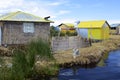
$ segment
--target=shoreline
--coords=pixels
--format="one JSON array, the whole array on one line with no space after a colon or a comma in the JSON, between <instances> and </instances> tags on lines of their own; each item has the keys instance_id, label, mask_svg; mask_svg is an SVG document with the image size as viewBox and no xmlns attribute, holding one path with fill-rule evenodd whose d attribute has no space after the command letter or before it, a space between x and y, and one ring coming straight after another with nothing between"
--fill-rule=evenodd
<instances>
[{"instance_id":1,"label":"shoreline","mask_svg":"<svg viewBox=\"0 0 120 80\"><path fill-rule=\"evenodd\" d=\"M92 43L92 46L84 48L79 48L80 54L80 56L78 56L74 59L72 55L73 51L72 53L72 49L64 51L59 51L57 54L57 52L53 55L56 60L57 64L58 64L62 67L71 67L75 65L79 65L84 66L98 63L100 61L104 54L105 54L113 50L115 50L119 48L120 46L120 35L111 35L109 40L105 40L101 42L96 43Z\"/></svg>"}]
</instances>

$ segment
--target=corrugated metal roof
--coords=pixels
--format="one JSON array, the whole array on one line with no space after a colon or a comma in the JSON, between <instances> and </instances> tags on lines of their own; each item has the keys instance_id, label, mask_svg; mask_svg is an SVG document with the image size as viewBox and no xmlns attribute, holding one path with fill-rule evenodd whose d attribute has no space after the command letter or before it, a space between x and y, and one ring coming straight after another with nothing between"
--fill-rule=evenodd
<instances>
[{"instance_id":1,"label":"corrugated metal roof","mask_svg":"<svg viewBox=\"0 0 120 80\"><path fill-rule=\"evenodd\" d=\"M13 12L5 14L1 16L0 17L0 21L24 21L37 22L52 22L54 21L46 20L45 19L31 14L19 11L16 12Z\"/></svg>"},{"instance_id":2,"label":"corrugated metal roof","mask_svg":"<svg viewBox=\"0 0 120 80\"><path fill-rule=\"evenodd\" d=\"M111 27L116 27L120 26L120 24L112 24Z\"/></svg>"},{"instance_id":3,"label":"corrugated metal roof","mask_svg":"<svg viewBox=\"0 0 120 80\"><path fill-rule=\"evenodd\" d=\"M78 24L78 28L101 28L104 24L106 21L104 20L100 20L98 21L85 21L81 22Z\"/></svg>"},{"instance_id":4,"label":"corrugated metal roof","mask_svg":"<svg viewBox=\"0 0 120 80\"><path fill-rule=\"evenodd\" d=\"M74 28L74 24L70 23L63 23L61 24L60 23L60 27L62 25L65 25L70 28Z\"/></svg>"}]
</instances>

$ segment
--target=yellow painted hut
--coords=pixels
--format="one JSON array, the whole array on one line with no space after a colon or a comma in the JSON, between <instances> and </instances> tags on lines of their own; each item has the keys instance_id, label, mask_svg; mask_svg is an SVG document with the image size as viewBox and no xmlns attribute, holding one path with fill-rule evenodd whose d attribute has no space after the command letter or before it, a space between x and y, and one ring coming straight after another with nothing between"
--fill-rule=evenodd
<instances>
[{"instance_id":1,"label":"yellow painted hut","mask_svg":"<svg viewBox=\"0 0 120 80\"><path fill-rule=\"evenodd\" d=\"M71 33L75 33L76 29L75 31L74 24L70 23L63 23L59 25L59 27L61 30L61 32L66 33L67 31Z\"/></svg>"},{"instance_id":2,"label":"yellow painted hut","mask_svg":"<svg viewBox=\"0 0 120 80\"><path fill-rule=\"evenodd\" d=\"M85 38L90 38L96 40L100 40L109 39L109 30L110 26L107 21L103 20L98 20L100 21L84 21L79 23L78 26L78 34Z\"/></svg>"}]
</instances>

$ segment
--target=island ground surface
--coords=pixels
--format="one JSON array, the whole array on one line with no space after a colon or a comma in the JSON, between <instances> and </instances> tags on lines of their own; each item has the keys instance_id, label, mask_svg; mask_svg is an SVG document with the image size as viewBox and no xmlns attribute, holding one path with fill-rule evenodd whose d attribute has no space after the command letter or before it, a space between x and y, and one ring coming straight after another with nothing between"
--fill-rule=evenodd
<instances>
[{"instance_id":1,"label":"island ground surface","mask_svg":"<svg viewBox=\"0 0 120 80\"><path fill-rule=\"evenodd\" d=\"M75 65L86 65L86 64L88 65L92 63L96 63L100 61L102 57L110 51L115 50L119 48L120 48L120 35L110 35L110 39L102 41L103 42L93 43L92 42L92 46L84 48L79 48L80 54L80 55L75 58L73 58L73 49L68 50L64 51L59 51L53 54L53 58L54 56L55 60L50 60L50 61L48 60L38 59L35 64L37 69L39 69L36 71L39 71L40 68L40 72L44 73L43 72L43 70L44 70L46 74L50 72L55 74L51 74L53 75L56 75L59 69L60 68L56 67L56 64L61 66L64 67L71 67ZM3 55L3 58L6 64L7 64L11 63L12 57L10 56L11 54L10 55L10 50L9 50L6 48L0 47L0 54ZM48 71L49 69L49 72L46 73L46 68L47 70ZM11 57L6 57L5 55L9 56Z\"/></svg>"},{"instance_id":2,"label":"island ground surface","mask_svg":"<svg viewBox=\"0 0 120 80\"><path fill-rule=\"evenodd\" d=\"M54 56L56 60L57 63L62 65L64 66L68 65L66 66L72 66L76 64L83 64L83 65L85 64L96 63L102 58L104 54L108 53L108 52L119 48L120 46L120 35L110 35L110 39L109 40L105 40L101 42L96 43L92 43L92 46L84 48L79 48L80 53L81 54L74 59L73 56L73 51L72 49L64 51L59 51L54 54Z\"/></svg>"}]
</instances>

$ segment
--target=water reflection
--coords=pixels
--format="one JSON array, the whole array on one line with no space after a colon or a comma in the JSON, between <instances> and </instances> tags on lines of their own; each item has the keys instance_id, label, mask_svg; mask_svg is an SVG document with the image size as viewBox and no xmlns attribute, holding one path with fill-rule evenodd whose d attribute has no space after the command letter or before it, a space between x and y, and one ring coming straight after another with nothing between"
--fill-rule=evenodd
<instances>
[{"instance_id":1,"label":"water reflection","mask_svg":"<svg viewBox=\"0 0 120 80\"><path fill-rule=\"evenodd\" d=\"M79 68L81 67L77 68L79 67L76 68L76 67L64 69L61 69L58 76L58 80L120 80L120 50L118 50L110 52L109 56L109 58L107 53L103 58L97 65L97 67L93 68Z\"/></svg>"}]
</instances>

